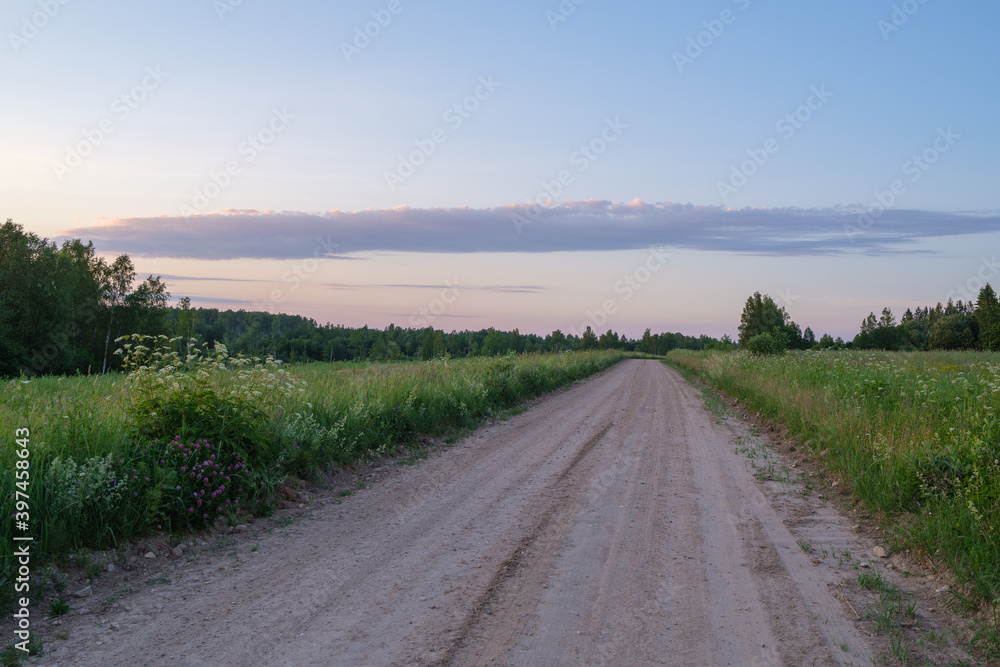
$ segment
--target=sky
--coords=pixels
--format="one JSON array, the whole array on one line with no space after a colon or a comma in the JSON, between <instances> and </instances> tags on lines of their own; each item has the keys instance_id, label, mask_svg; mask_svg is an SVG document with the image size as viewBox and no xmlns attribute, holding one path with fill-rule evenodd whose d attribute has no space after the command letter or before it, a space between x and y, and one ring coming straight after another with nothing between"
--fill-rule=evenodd
<instances>
[{"instance_id":1,"label":"sky","mask_svg":"<svg viewBox=\"0 0 1000 667\"><path fill-rule=\"evenodd\" d=\"M162 275L174 300L186 295L198 306L294 313L345 326L431 326L448 331L494 327L539 333L613 329L635 338L645 330L736 336L742 304L755 290L772 295L803 328L852 339L867 313L971 298L1000 271L1000 130L996 121L1000 92L1000 4L983 0L845 0L835 3L747 0L676 3L591 0L279 2L260 0L178 0L168 3L125 3L102 0L9 0L0 7L0 75L5 104L0 105L0 214L49 239L83 238L108 257L128 252L141 275Z\"/></svg>"}]
</instances>

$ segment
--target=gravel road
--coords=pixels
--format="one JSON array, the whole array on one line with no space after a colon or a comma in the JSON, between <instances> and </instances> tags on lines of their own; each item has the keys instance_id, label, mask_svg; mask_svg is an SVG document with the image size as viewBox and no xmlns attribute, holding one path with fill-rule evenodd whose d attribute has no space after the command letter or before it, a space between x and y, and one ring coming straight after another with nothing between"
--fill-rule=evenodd
<instances>
[{"instance_id":1,"label":"gravel road","mask_svg":"<svg viewBox=\"0 0 1000 667\"><path fill-rule=\"evenodd\" d=\"M288 527L250 537L191 562L174 561L169 583L145 585L111 609L65 619L69 640L47 643L45 665L295 665L872 665L872 641L836 588L838 581L855 574L819 566L799 547L769 489L754 478L746 456L734 453L734 443L747 429L735 419L721 420L704 410L701 394L661 362L630 360L574 387L538 401L521 415L485 427L415 466L400 466L370 489L313 510ZM856 540L829 511L818 519L830 542L846 546Z\"/></svg>"}]
</instances>

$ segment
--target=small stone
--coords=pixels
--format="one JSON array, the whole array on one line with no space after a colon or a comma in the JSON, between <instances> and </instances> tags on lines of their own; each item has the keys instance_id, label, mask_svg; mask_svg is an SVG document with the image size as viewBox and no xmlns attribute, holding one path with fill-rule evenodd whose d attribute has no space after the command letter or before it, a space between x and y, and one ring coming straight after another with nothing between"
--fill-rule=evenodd
<instances>
[{"instance_id":1,"label":"small stone","mask_svg":"<svg viewBox=\"0 0 1000 667\"><path fill-rule=\"evenodd\" d=\"M181 558L183 555L183 550L177 547L174 547L171 551L172 555L176 558Z\"/></svg>"},{"instance_id":2,"label":"small stone","mask_svg":"<svg viewBox=\"0 0 1000 667\"><path fill-rule=\"evenodd\" d=\"M864 568L869 568L870 566L869 562L863 561L859 564L859 567Z\"/></svg>"},{"instance_id":3,"label":"small stone","mask_svg":"<svg viewBox=\"0 0 1000 667\"><path fill-rule=\"evenodd\" d=\"M156 558L156 554L154 552L150 551L151 552L148 552L143 556L147 559L154 559Z\"/></svg>"},{"instance_id":4,"label":"small stone","mask_svg":"<svg viewBox=\"0 0 1000 667\"><path fill-rule=\"evenodd\" d=\"M943 593L951 591L950 586L946 585L942 587L937 589L936 590L937 593Z\"/></svg>"},{"instance_id":5,"label":"small stone","mask_svg":"<svg viewBox=\"0 0 1000 667\"><path fill-rule=\"evenodd\" d=\"M92 587L89 585L73 593L73 597L82 598L88 597L92 595Z\"/></svg>"},{"instance_id":6,"label":"small stone","mask_svg":"<svg viewBox=\"0 0 1000 667\"><path fill-rule=\"evenodd\" d=\"M108 563L105 567L106 571L109 572L113 572L117 569L113 563Z\"/></svg>"},{"instance_id":7,"label":"small stone","mask_svg":"<svg viewBox=\"0 0 1000 667\"><path fill-rule=\"evenodd\" d=\"M234 532L236 533L240 533L244 532L248 530L248 526L245 524L241 524L234 527Z\"/></svg>"},{"instance_id":8,"label":"small stone","mask_svg":"<svg viewBox=\"0 0 1000 667\"><path fill-rule=\"evenodd\" d=\"M856 531L860 531L861 529L861 525L859 524L854 524L856 525L852 526L852 530Z\"/></svg>"},{"instance_id":9,"label":"small stone","mask_svg":"<svg viewBox=\"0 0 1000 667\"><path fill-rule=\"evenodd\" d=\"M120 629L120 625L117 623L112 622L111 624L110 622L110 627L115 630L119 630Z\"/></svg>"},{"instance_id":10,"label":"small stone","mask_svg":"<svg viewBox=\"0 0 1000 667\"><path fill-rule=\"evenodd\" d=\"M828 455L830 450L826 449L821 451L819 455L821 459L825 459Z\"/></svg>"},{"instance_id":11,"label":"small stone","mask_svg":"<svg viewBox=\"0 0 1000 667\"><path fill-rule=\"evenodd\" d=\"M872 555L879 558L887 558L888 554L884 548L880 546L875 546L872 550Z\"/></svg>"}]
</instances>

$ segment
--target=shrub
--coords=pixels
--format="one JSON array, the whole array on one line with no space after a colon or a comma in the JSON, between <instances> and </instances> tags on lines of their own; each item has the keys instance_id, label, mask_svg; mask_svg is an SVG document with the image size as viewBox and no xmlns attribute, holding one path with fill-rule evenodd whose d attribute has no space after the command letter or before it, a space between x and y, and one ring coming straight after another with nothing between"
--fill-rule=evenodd
<instances>
[{"instance_id":1,"label":"shrub","mask_svg":"<svg viewBox=\"0 0 1000 667\"><path fill-rule=\"evenodd\" d=\"M117 340L126 342L115 353L123 356L129 390L129 410L138 438L143 441L171 439L179 435L183 439L207 439L218 445L239 448L252 465L267 466L274 462L275 454L271 449L275 442L272 413L277 413L282 400L302 391L304 383L280 367L280 363L269 357L265 360L229 356L226 347L218 342L210 352L205 344L200 348L180 338L142 336L134 334ZM176 348L185 344L186 354L182 359Z\"/></svg>"},{"instance_id":2,"label":"shrub","mask_svg":"<svg viewBox=\"0 0 1000 667\"><path fill-rule=\"evenodd\" d=\"M344 422L343 418L331 427L325 427L311 414L294 413L289 417L283 420L277 426L277 438L280 449L279 460L281 467L301 478L308 479L314 476L333 462L342 463L348 461L348 443L342 437Z\"/></svg>"},{"instance_id":3,"label":"shrub","mask_svg":"<svg viewBox=\"0 0 1000 667\"><path fill-rule=\"evenodd\" d=\"M509 354L508 356L491 361L484 383L488 407L509 407L517 403L520 399L520 384L519 377L515 369L514 356Z\"/></svg>"},{"instance_id":4,"label":"shrub","mask_svg":"<svg viewBox=\"0 0 1000 667\"><path fill-rule=\"evenodd\" d=\"M759 334L750 338L747 344L747 348L750 353L755 356L762 356L781 355L785 353L787 346L784 336L777 332Z\"/></svg>"},{"instance_id":5,"label":"shrub","mask_svg":"<svg viewBox=\"0 0 1000 667\"><path fill-rule=\"evenodd\" d=\"M162 524L172 530L182 527L198 527L215 521L217 517L238 509L241 497L246 497L245 478L247 474L247 464L238 453L223 449L204 440L184 443L178 437L168 442L154 441L139 451L130 480L137 489L132 496L143 500L149 524Z\"/></svg>"},{"instance_id":6,"label":"shrub","mask_svg":"<svg viewBox=\"0 0 1000 667\"><path fill-rule=\"evenodd\" d=\"M128 513L130 485L114 461L112 454L101 457L92 457L79 464L72 459L56 458L49 463L45 471L46 512L43 516L43 540L47 548L59 549L84 543L91 546L105 546L115 540L116 532L126 530L122 520Z\"/></svg>"}]
</instances>

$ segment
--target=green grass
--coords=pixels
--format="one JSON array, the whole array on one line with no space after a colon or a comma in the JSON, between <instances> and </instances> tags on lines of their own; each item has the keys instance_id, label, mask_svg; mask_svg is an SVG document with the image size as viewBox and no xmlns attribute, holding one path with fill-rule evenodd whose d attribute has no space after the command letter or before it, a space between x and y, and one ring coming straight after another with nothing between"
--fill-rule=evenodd
<instances>
[{"instance_id":1,"label":"green grass","mask_svg":"<svg viewBox=\"0 0 1000 667\"><path fill-rule=\"evenodd\" d=\"M222 405L253 405L250 417L219 411L227 423L214 423L198 411L199 426L218 436L216 454L243 451L253 474L242 477L257 495L250 497L258 515L268 515L274 504L267 495L286 474L320 481L337 466L413 446L420 435L446 435L465 432L487 417L502 415L526 400L605 370L627 356L614 350L573 353L387 364L313 364L288 367L295 391L268 388L266 380L255 385L262 393L246 392L239 369L209 369L211 377L195 390L211 389L225 400L242 392L248 400ZM154 529L182 530L160 496L169 470L145 470L138 463L150 436L141 434L170 423L166 416L135 410L140 401L158 396L151 380L130 383L124 375L9 380L0 383L0 435L8 445L0 449L0 494L7 517L14 513L15 429L30 428L30 534L35 538L32 564L40 569L47 558L83 547L107 548ZM14 526L10 520L0 524L0 607L10 602ZM188 402L171 404L171 409L199 410L216 405L193 391ZM191 427L191 421L174 420L186 425L185 442L210 437ZM98 574L81 563L90 577ZM76 485L74 494L61 487Z\"/></svg>"},{"instance_id":2,"label":"green grass","mask_svg":"<svg viewBox=\"0 0 1000 667\"><path fill-rule=\"evenodd\" d=\"M976 352L897 353L841 351L791 353L780 357L754 357L745 353L698 353L672 351L666 361L736 399L751 412L784 425L816 455L825 450L823 460L872 511L885 518L897 543L953 570L964 590L977 601L980 617L989 619L986 627L997 628L997 603L1000 598L1000 354ZM1000 657L996 632L983 631L979 635L982 650Z\"/></svg>"}]
</instances>

